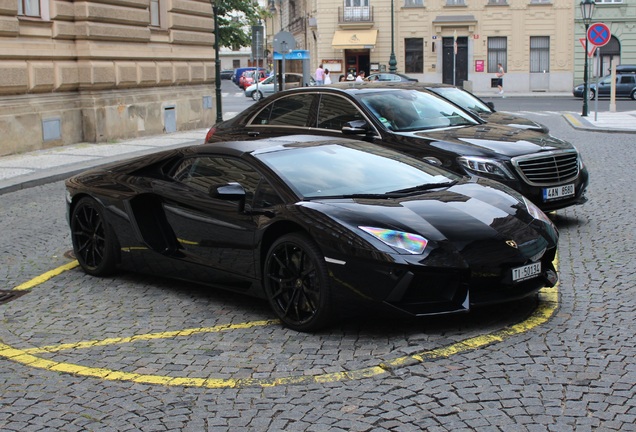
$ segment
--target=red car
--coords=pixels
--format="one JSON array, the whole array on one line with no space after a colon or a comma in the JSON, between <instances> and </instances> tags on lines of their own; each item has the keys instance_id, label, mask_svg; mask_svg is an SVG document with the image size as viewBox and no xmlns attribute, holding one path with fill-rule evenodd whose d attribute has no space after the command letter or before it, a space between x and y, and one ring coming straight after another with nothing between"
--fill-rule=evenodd
<instances>
[{"instance_id":1,"label":"red car","mask_svg":"<svg viewBox=\"0 0 636 432\"><path fill-rule=\"evenodd\" d=\"M251 85L254 84L255 76L259 77L258 78L259 82L264 80L268 76L267 71L263 70L257 71L245 71L239 80L239 87L244 90Z\"/></svg>"}]
</instances>

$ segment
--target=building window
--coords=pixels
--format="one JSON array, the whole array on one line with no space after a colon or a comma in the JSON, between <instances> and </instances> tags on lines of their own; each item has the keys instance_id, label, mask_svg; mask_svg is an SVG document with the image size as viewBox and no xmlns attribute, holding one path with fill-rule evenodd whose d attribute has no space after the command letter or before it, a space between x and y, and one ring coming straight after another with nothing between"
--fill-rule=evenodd
<instances>
[{"instance_id":1,"label":"building window","mask_svg":"<svg viewBox=\"0 0 636 432\"><path fill-rule=\"evenodd\" d=\"M530 73L542 73L550 71L550 38L546 36L544 37L530 37Z\"/></svg>"},{"instance_id":2,"label":"building window","mask_svg":"<svg viewBox=\"0 0 636 432\"><path fill-rule=\"evenodd\" d=\"M370 19L371 11L369 4L369 0L345 0L344 11L344 21L367 21Z\"/></svg>"},{"instance_id":3,"label":"building window","mask_svg":"<svg viewBox=\"0 0 636 432\"><path fill-rule=\"evenodd\" d=\"M533 4L547 4L552 3L552 0L530 0L530 3Z\"/></svg>"},{"instance_id":4,"label":"building window","mask_svg":"<svg viewBox=\"0 0 636 432\"><path fill-rule=\"evenodd\" d=\"M615 3L613 4L619 3L623 3L623 0L596 0L595 2L597 5L602 3L606 4L610 4Z\"/></svg>"},{"instance_id":5,"label":"building window","mask_svg":"<svg viewBox=\"0 0 636 432\"><path fill-rule=\"evenodd\" d=\"M150 0L150 25L153 26L159 27L161 23L160 15L160 7L159 0Z\"/></svg>"},{"instance_id":6,"label":"building window","mask_svg":"<svg viewBox=\"0 0 636 432\"><path fill-rule=\"evenodd\" d=\"M404 6L407 7L424 7L423 0L405 0L404 2Z\"/></svg>"},{"instance_id":7,"label":"building window","mask_svg":"<svg viewBox=\"0 0 636 432\"><path fill-rule=\"evenodd\" d=\"M464 6L466 5L465 0L446 0L446 6Z\"/></svg>"},{"instance_id":8,"label":"building window","mask_svg":"<svg viewBox=\"0 0 636 432\"><path fill-rule=\"evenodd\" d=\"M508 1L506 0L488 0L488 5L507 5L508 3Z\"/></svg>"},{"instance_id":9,"label":"building window","mask_svg":"<svg viewBox=\"0 0 636 432\"><path fill-rule=\"evenodd\" d=\"M488 37L488 73L498 73L498 65L500 62L506 71L507 69L507 37Z\"/></svg>"},{"instance_id":10,"label":"building window","mask_svg":"<svg viewBox=\"0 0 636 432\"><path fill-rule=\"evenodd\" d=\"M40 4L40 0L18 0L18 15L22 16L37 17L41 16Z\"/></svg>"},{"instance_id":11,"label":"building window","mask_svg":"<svg viewBox=\"0 0 636 432\"><path fill-rule=\"evenodd\" d=\"M423 73L423 38L405 38L405 73Z\"/></svg>"}]
</instances>

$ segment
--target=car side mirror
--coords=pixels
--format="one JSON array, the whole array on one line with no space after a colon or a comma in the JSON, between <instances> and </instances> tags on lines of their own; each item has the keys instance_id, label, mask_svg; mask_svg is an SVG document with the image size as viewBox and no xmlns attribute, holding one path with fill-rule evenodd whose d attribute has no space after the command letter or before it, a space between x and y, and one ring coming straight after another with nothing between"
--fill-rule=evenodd
<instances>
[{"instance_id":1,"label":"car side mirror","mask_svg":"<svg viewBox=\"0 0 636 432\"><path fill-rule=\"evenodd\" d=\"M246 194L245 190L242 185L236 182L232 182L224 185L213 185L210 189L209 195L213 198L230 201L239 201L239 213L243 212L245 208Z\"/></svg>"},{"instance_id":2,"label":"car side mirror","mask_svg":"<svg viewBox=\"0 0 636 432\"><path fill-rule=\"evenodd\" d=\"M368 123L364 120L356 120L345 123L341 130L342 133L346 135L362 135L366 134L369 130Z\"/></svg>"}]
</instances>

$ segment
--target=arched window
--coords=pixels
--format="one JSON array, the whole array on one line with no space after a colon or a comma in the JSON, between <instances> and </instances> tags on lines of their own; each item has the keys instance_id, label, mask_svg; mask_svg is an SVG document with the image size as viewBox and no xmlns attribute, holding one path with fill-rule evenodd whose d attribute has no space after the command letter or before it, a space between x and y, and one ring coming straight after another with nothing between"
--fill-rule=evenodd
<instances>
[{"instance_id":1,"label":"arched window","mask_svg":"<svg viewBox=\"0 0 636 432\"><path fill-rule=\"evenodd\" d=\"M601 77L609 75L611 71L612 64L619 65L620 63L620 56L621 50L620 41L615 36L611 36L610 41L605 45L596 49L599 50L598 57L596 52L594 56L595 68L594 66L595 76Z\"/></svg>"}]
</instances>

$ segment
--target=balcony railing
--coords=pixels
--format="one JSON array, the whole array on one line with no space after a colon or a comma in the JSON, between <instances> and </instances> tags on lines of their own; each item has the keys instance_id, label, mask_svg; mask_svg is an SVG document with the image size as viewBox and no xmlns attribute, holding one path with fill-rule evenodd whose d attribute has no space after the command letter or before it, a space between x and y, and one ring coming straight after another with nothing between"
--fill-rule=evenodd
<instances>
[{"instance_id":1,"label":"balcony railing","mask_svg":"<svg viewBox=\"0 0 636 432\"><path fill-rule=\"evenodd\" d=\"M338 12L339 16L339 23L373 23L373 7L369 6L361 6L357 7L340 7Z\"/></svg>"}]
</instances>

